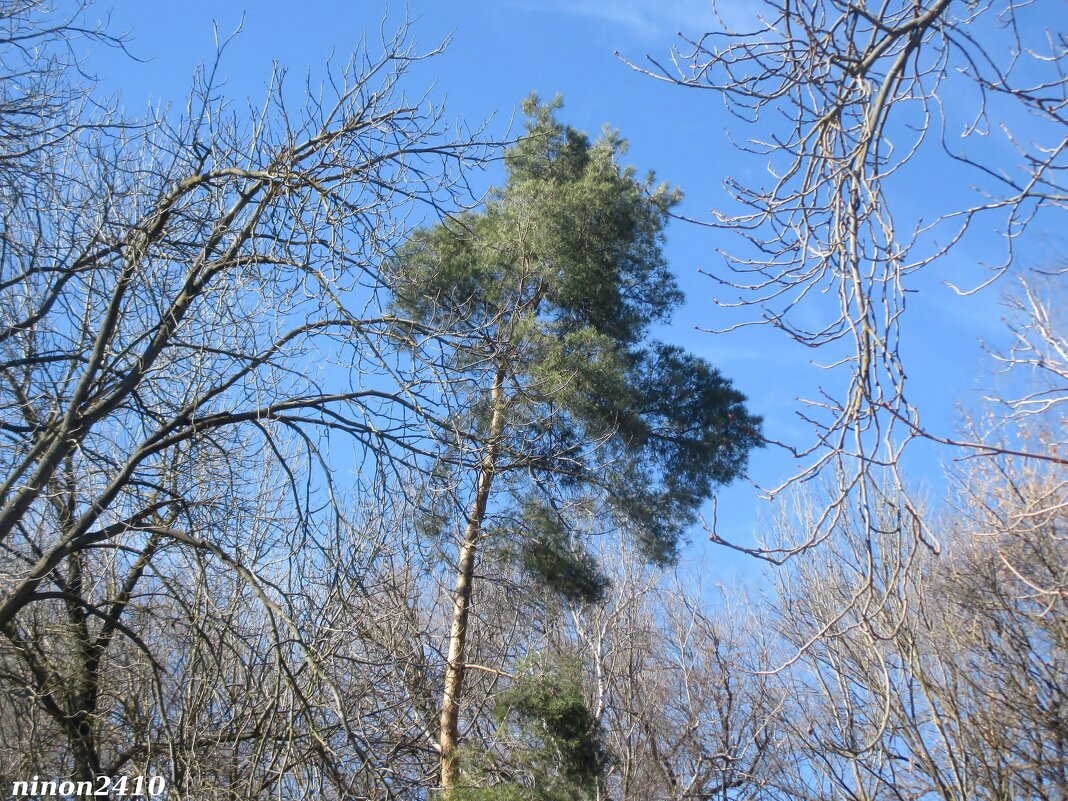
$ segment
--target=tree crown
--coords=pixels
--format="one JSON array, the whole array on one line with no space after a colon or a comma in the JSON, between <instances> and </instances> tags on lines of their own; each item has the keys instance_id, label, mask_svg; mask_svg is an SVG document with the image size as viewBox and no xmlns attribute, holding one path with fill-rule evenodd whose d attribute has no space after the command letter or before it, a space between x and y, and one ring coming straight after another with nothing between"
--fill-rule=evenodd
<instances>
[{"instance_id":1,"label":"tree crown","mask_svg":"<svg viewBox=\"0 0 1068 801\"><path fill-rule=\"evenodd\" d=\"M649 557L662 562L673 559L679 536L717 484L730 481L744 470L748 451L760 443L760 420L747 412L744 398L713 366L678 347L650 340L649 327L667 320L684 298L663 254L665 224L681 193L619 164L627 143L609 129L596 141L557 120L560 98L545 104L532 95L525 100L526 134L505 153L506 182L491 192L483 209L418 232L393 259L398 307L420 324L462 329L467 343L453 364L472 372L474 427L487 437L489 382L494 379L507 388L507 421L502 438L507 464L535 478L522 503L527 519L544 521L544 533L528 532L546 547L527 563L553 567L546 574L575 575L558 561L571 552L573 569L591 564L583 554L556 544L567 500L596 493L617 523L636 533Z\"/></svg>"}]
</instances>

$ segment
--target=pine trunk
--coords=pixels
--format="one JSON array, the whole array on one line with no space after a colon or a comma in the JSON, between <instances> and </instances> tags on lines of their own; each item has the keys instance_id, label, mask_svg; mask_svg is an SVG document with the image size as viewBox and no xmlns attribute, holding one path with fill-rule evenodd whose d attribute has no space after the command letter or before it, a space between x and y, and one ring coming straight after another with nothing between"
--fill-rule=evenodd
<instances>
[{"instance_id":1,"label":"pine trunk","mask_svg":"<svg viewBox=\"0 0 1068 801\"><path fill-rule=\"evenodd\" d=\"M458 778L459 770L457 751L459 743L459 718L466 662L466 643L470 610L473 596L473 584L475 564L489 497L496 471L500 449L500 437L503 431L506 413L503 394L504 369L499 369L495 377L492 393L492 416L486 449L479 466L475 497L465 528L464 537L459 553L456 582L453 595L453 610L444 680L444 689L441 707L439 739L440 751L440 781L443 799L449 798Z\"/></svg>"}]
</instances>

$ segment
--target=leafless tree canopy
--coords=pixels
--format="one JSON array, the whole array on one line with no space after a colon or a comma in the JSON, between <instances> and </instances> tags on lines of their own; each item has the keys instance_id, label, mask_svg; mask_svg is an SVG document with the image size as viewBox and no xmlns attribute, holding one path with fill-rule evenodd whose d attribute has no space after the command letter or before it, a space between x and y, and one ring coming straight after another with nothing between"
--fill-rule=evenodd
<instances>
[{"instance_id":1,"label":"leafless tree canopy","mask_svg":"<svg viewBox=\"0 0 1068 801\"><path fill-rule=\"evenodd\" d=\"M811 443L783 443L809 462L788 484L829 471L839 483L810 539L786 546L786 554L814 544L830 531L856 494L863 510L877 489L871 470L897 470L908 441L922 436L980 452L1009 447L1002 437L956 439L949 432L928 430L910 395L902 347L908 293L932 284L931 267L942 266L965 245L977 245L990 261L973 267L957 290L965 295L993 281L1011 268L1048 268L1024 245L1062 224L1066 201L1066 35L1055 23L1064 13L1059 3L901 2L873 4L819 0L797 3L767 0L743 23L733 24L740 12L725 12L718 30L683 40L667 60L652 58L634 68L677 85L707 90L709 102L723 101L738 121L730 130L732 148L751 156L750 164L767 179L726 178L735 208L716 212L711 225L743 236L741 246L724 245L727 270L714 272L720 306L751 310L736 327L766 324L813 350L813 358L830 369L822 395L809 401L801 416L817 435ZM1022 347L1007 358L1034 362L1033 347L1048 347L1050 331L1038 321L1049 314L1038 308L1037 326L1022 335ZM1029 458L1063 460L1063 454L1032 449ZM1024 290L1025 304L1045 303ZM915 503L902 501L910 513L920 519ZM785 554L765 551L761 555L778 560ZM932 531L915 530L934 544Z\"/></svg>"},{"instance_id":2,"label":"leafless tree canopy","mask_svg":"<svg viewBox=\"0 0 1068 801\"><path fill-rule=\"evenodd\" d=\"M828 553L802 557L782 579L780 625L789 643L807 645L798 661L782 673L794 708L785 717L792 750L806 766L782 782L802 797L893 798L1061 799L1068 790L1068 765L1065 672L1068 666L1063 477L1026 459L1001 457L976 469L961 486L961 509L940 524L947 551L941 559L915 547L913 536L887 524L877 544L881 565L873 588L861 566L868 552L863 529L855 523L841 526ZM894 507L884 504L881 517L885 524L897 514ZM846 600L859 593L863 603L847 605Z\"/></svg>"},{"instance_id":3,"label":"leafless tree canopy","mask_svg":"<svg viewBox=\"0 0 1068 801\"><path fill-rule=\"evenodd\" d=\"M77 69L80 38L122 44L80 24L81 8L65 20L45 2L10 2L2 5L0 212L3 221L0 317L0 456L3 478L0 512L2 671L12 691L4 708L3 780L36 773L84 778L128 772L165 775L176 792L242 797L282 791L290 782L352 795L354 776L378 776L388 762L356 727L364 710L341 697L359 689L329 667L342 645L314 612L353 582L379 557L370 545L339 553L337 541L358 542L359 519L347 514L357 486L364 514L376 505L385 520L393 508L381 488L388 475L396 487L418 458L421 436L405 424L420 417L420 387L392 380L376 264L405 232L409 214L450 200L464 163L480 155L469 144L448 139L438 108L403 93L399 80L418 58L403 27L378 45L362 46L319 94L288 101L285 70L277 70L259 112L233 111L215 84L215 64L196 73L186 109L133 120L83 101L91 87Z\"/></svg>"}]
</instances>

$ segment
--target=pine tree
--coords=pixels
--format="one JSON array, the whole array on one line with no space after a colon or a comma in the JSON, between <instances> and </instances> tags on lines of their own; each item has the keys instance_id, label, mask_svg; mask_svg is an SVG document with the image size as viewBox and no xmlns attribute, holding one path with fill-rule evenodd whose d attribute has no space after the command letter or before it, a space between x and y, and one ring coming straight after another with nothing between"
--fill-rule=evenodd
<instances>
[{"instance_id":1,"label":"pine tree","mask_svg":"<svg viewBox=\"0 0 1068 801\"><path fill-rule=\"evenodd\" d=\"M446 462L470 475L459 551L440 720L441 784L447 798L458 777L457 753L468 624L481 544L497 530L518 532L518 560L530 575L563 597L578 601L596 601L606 585L582 539L594 519L601 530L637 538L648 558L662 564L675 558L680 537L716 485L728 482L743 472L749 451L760 444L760 419L746 412L744 396L706 362L675 346L649 340L650 326L667 321L683 297L663 255L664 226L681 193L618 164L627 144L610 130L596 141L555 119L560 99L544 105L533 95L525 100L526 136L505 152L506 184L492 192L484 207L420 232L403 247L390 266L399 310L422 330L454 332L452 338L435 339L434 366L465 411L449 419L454 435ZM491 530L486 524L489 513L498 524Z\"/></svg>"}]
</instances>

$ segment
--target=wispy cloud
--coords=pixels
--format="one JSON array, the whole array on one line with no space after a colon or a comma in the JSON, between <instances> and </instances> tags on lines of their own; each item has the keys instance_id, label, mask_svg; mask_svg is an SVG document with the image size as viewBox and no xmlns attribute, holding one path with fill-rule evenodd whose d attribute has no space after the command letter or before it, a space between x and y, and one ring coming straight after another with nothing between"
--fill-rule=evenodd
<instances>
[{"instance_id":1,"label":"wispy cloud","mask_svg":"<svg viewBox=\"0 0 1068 801\"><path fill-rule=\"evenodd\" d=\"M698 34L710 29L715 20L711 0L613 0L530 0L510 0L512 5L532 11L576 16L597 20L622 30L633 40L645 42L667 38L680 31L689 34Z\"/></svg>"}]
</instances>

